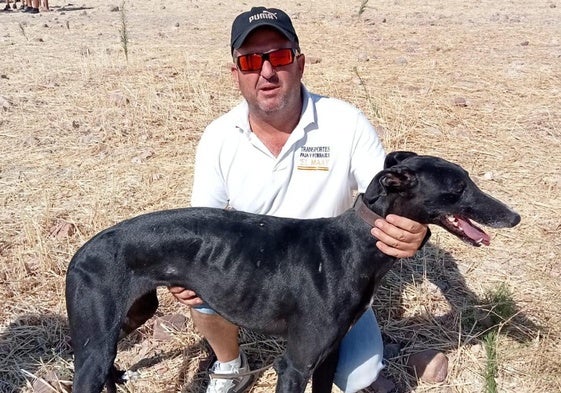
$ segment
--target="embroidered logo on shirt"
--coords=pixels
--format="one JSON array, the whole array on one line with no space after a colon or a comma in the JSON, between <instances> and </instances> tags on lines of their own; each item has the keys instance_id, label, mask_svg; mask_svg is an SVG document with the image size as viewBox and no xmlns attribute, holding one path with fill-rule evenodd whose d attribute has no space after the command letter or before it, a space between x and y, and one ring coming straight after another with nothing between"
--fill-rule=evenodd
<instances>
[{"instance_id":1,"label":"embroidered logo on shirt","mask_svg":"<svg viewBox=\"0 0 561 393\"><path fill-rule=\"evenodd\" d=\"M297 168L299 170L316 170L327 171L329 170L330 154L330 146L303 146L300 151L298 159Z\"/></svg>"}]
</instances>

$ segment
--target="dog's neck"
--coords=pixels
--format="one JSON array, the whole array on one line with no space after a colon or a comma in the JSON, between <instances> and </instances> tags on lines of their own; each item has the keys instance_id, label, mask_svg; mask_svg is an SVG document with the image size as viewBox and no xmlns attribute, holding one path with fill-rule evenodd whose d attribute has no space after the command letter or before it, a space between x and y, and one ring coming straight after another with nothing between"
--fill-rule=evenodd
<instances>
[{"instance_id":1,"label":"dog's neck","mask_svg":"<svg viewBox=\"0 0 561 393\"><path fill-rule=\"evenodd\" d=\"M353 208L356 212L359 217L363 219L366 223L372 227L376 226L374 225L375 221L383 217L373 211L367 207L363 200L363 194L359 194L356 198Z\"/></svg>"}]
</instances>

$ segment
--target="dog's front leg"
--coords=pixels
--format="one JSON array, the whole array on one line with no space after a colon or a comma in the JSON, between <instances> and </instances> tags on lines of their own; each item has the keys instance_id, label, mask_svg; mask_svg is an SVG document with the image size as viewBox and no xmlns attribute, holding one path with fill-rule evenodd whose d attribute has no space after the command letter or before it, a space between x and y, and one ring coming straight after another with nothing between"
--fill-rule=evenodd
<instances>
[{"instance_id":1,"label":"dog's front leg","mask_svg":"<svg viewBox=\"0 0 561 393\"><path fill-rule=\"evenodd\" d=\"M313 372L312 385L312 393L329 393L331 392L339 357L339 344L320 364Z\"/></svg>"},{"instance_id":2,"label":"dog's front leg","mask_svg":"<svg viewBox=\"0 0 561 393\"><path fill-rule=\"evenodd\" d=\"M276 362L275 367L278 375L278 379L276 389L276 393L304 393L308 381L310 377L311 371L309 370L300 370L294 363L286 353L281 356L281 358Z\"/></svg>"}]
</instances>

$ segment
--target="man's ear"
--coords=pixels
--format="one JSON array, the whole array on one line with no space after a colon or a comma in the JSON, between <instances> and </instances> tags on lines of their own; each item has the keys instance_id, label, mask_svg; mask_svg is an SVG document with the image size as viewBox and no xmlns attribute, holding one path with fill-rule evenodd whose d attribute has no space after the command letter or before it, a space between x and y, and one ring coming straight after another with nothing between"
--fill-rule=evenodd
<instances>
[{"instance_id":1,"label":"man's ear","mask_svg":"<svg viewBox=\"0 0 561 393\"><path fill-rule=\"evenodd\" d=\"M416 186L418 182L417 178L414 172L407 168L402 166L396 166L389 169L382 170L379 180L380 184L383 186L387 193L396 192L403 192Z\"/></svg>"},{"instance_id":2,"label":"man's ear","mask_svg":"<svg viewBox=\"0 0 561 393\"><path fill-rule=\"evenodd\" d=\"M239 87L239 72L235 64L233 63L232 62L231 69L232 78L237 88L238 87Z\"/></svg>"},{"instance_id":3,"label":"man's ear","mask_svg":"<svg viewBox=\"0 0 561 393\"><path fill-rule=\"evenodd\" d=\"M386 157L384 165L384 168L389 168L398 164L408 158L412 157L417 156L417 154L413 152L407 151L395 151L390 153L386 156Z\"/></svg>"},{"instance_id":4,"label":"man's ear","mask_svg":"<svg viewBox=\"0 0 561 393\"><path fill-rule=\"evenodd\" d=\"M305 64L305 55L303 54L299 54L296 60L297 62L300 74L300 77L302 77L304 72Z\"/></svg>"}]
</instances>

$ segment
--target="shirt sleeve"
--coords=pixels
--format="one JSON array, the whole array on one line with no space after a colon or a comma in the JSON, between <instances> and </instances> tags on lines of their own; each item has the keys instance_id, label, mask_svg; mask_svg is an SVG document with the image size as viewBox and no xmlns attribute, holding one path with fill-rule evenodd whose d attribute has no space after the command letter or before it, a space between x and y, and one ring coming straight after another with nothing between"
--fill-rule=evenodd
<instances>
[{"instance_id":1,"label":"shirt sleeve","mask_svg":"<svg viewBox=\"0 0 561 393\"><path fill-rule=\"evenodd\" d=\"M362 112L359 112L357 117L351 162L351 172L357 183L357 189L359 193L364 192L375 175L382 170L385 158L385 152L375 129Z\"/></svg>"},{"instance_id":2,"label":"shirt sleeve","mask_svg":"<svg viewBox=\"0 0 561 393\"><path fill-rule=\"evenodd\" d=\"M191 206L196 207L210 207L223 208L227 206L228 202L228 196L223 174L220 167L220 156L221 144L210 130L207 128L203 134L197 148L195 162L195 168L191 200Z\"/></svg>"}]
</instances>

